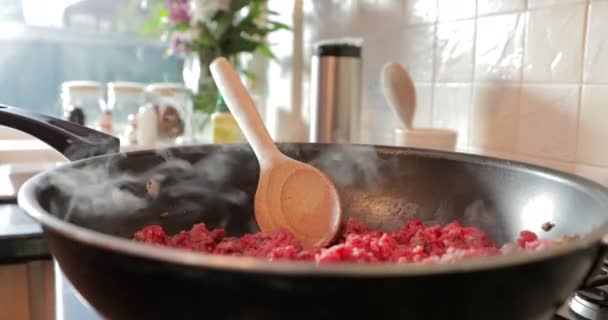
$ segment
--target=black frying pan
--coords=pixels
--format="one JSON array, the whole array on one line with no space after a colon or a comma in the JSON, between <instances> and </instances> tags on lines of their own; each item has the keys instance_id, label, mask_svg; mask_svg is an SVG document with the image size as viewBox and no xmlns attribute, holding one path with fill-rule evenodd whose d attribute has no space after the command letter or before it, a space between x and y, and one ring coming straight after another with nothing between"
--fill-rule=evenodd
<instances>
[{"instance_id":1,"label":"black frying pan","mask_svg":"<svg viewBox=\"0 0 608 320\"><path fill-rule=\"evenodd\" d=\"M103 154L118 150L117 140L76 125L10 108L0 108L0 124L23 130L45 141L74 162L38 175L27 182L19 192L19 204L42 225L52 253L70 281L84 298L103 315L111 319L503 319L548 319L574 290L584 285L594 276L605 251L602 237L608 233L608 191L597 184L575 176L525 164L472 155L415 149L354 145L308 144L281 144L280 149L290 156L311 163L328 173L339 189L343 200L345 215L361 219L372 227L388 230L400 227L402 220L416 218L435 223L446 223L455 219L484 230L499 244L515 239L521 229L530 229L552 238L565 234L579 234L582 238L566 245L538 252L472 260L446 265L317 265L299 262L269 262L256 259L206 255L160 248L133 242L129 238L135 231L149 224L161 224L171 232L190 228L193 223L204 222L211 228L223 226L231 236L257 231L252 212L252 202L258 176L258 167L252 151L245 145L203 145L142 152ZM156 198L146 195L145 184L150 177L161 177L161 192ZM543 233L540 227L547 220L556 224L550 232Z\"/></svg>"}]
</instances>

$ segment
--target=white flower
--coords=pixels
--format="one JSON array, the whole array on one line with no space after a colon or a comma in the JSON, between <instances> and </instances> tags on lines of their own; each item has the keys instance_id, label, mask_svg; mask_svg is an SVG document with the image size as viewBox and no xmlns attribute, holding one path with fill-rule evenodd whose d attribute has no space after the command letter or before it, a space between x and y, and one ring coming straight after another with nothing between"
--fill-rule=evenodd
<instances>
[{"instance_id":1,"label":"white flower","mask_svg":"<svg viewBox=\"0 0 608 320\"><path fill-rule=\"evenodd\" d=\"M230 7L231 0L191 0L191 20L193 24L202 23L206 23L220 10L224 11L228 11Z\"/></svg>"}]
</instances>

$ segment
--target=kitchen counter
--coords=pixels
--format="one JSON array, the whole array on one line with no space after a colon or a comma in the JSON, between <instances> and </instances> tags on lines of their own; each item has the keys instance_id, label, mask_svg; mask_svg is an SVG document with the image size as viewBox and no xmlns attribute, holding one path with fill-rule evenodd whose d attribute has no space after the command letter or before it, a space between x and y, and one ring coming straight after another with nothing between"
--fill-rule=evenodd
<instances>
[{"instance_id":1,"label":"kitchen counter","mask_svg":"<svg viewBox=\"0 0 608 320\"><path fill-rule=\"evenodd\" d=\"M43 237L40 225L32 219L14 202L0 202L0 263L2 264L23 261L47 259L51 258L46 241Z\"/></svg>"},{"instance_id":2,"label":"kitchen counter","mask_svg":"<svg viewBox=\"0 0 608 320\"><path fill-rule=\"evenodd\" d=\"M48 320L56 319L54 315L54 286L51 256L46 241L43 236L41 226L28 216L15 202L3 201L0 205L0 283L0 310L16 319L27 319L25 318Z\"/></svg>"},{"instance_id":3,"label":"kitchen counter","mask_svg":"<svg viewBox=\"0 0 608 320\"><path fill-rule=\"evenodd\" d=\"M32 260L35 267L41 264L35 261L42 260L53 265L54 278L51 282L57 284L54 289L54 306L49 309L44 303L44 299L30 300L22 296L20 300L29 300L24 308L12 310L11 315L33 315L42 310L47 310L55 316L47 317L38 316L39 319L73 320L80 319L102 319L89 305L82 300L72 286L65 278L59 267L50 255L46 241L43 237L42 229L38 223L32 219L14 202L0 202L0 268L4 266L11 269L23 269L32 274L32 262L22 264ZM27 290L18 286L12 290L22 291ZM33 285L30 278L29 286Z\"/></svg>"}]
</instances>

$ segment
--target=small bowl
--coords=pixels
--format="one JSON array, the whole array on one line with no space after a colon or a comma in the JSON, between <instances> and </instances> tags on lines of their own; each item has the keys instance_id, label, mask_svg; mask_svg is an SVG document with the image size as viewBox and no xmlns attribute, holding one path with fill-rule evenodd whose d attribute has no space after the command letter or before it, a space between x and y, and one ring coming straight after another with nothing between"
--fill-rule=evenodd
<instances>
[{"instance_id":1,"label":"small bowl","mask_svg":"<svg viewBox=\"0 0 608 320\"><path fill-rule=\"evenodd\" d=\"M412 130L397 128L395 131L395 143L399 146L450 151L454 151L456 146L458 134L457 131L451 129L435 128L416 128Z\"/></svg>"}]
</instances>

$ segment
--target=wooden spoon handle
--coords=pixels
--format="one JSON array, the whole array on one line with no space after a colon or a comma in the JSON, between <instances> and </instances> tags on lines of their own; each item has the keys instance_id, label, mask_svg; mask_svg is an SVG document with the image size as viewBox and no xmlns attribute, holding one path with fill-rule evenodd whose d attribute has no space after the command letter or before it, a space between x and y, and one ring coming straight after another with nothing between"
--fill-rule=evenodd
<instances>
[{"instance_id":1,"label":"wooden spoon handle","mask_svg":"<svg viewBox=\"0 0 608 320\"><path fill-rule=\"evenodd\" d=\"M229 62L223 57L217 57L210 65L210 71L221 94L231 112L235 118L244 135L251 145L257 157L261 164L280 154L270 135L266 129L252 99Z\"/></svg>"}]
</instances>

